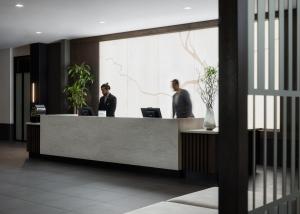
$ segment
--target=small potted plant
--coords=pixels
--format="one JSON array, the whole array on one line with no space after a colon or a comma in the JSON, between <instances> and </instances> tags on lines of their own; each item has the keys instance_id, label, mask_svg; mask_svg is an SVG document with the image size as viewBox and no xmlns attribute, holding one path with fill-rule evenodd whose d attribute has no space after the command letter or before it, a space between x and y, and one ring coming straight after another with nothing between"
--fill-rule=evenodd
<instances>
[{"instance_id":1,"label":"small potted plant","mask_svg":"<svg viewBox=\"0 0 300 214\"><path fill-rule=\"evenodd\" d=\"M200 97L206 106L206 115L204 121L204 125L203 125L206 130L212 130L217 127L216 126L213 107L214 107L214 103L218 89L218 69L214 67L210 66L206 67L205 66L204 72L203 74L199 76L199 81L198 79Z\"/></svg>"},{"instance_id":2,"label":"small potted plant","mask_svg":"<svg viewBox=\"0 0 300 214\"><path fill-rule=\"evenodd\" d=\"M69 81L69 85L64 89L64 93L66 94L68 102L69 102L70 106L74 109L74 113L77 114L79 109L87 105L86 101L88 93L88 88L94 81L94 79L91 73L91 69L89 65L83 63L79 65L77 64L76 64L69 66L67 70Z\"/></svg>"}]
</instances>

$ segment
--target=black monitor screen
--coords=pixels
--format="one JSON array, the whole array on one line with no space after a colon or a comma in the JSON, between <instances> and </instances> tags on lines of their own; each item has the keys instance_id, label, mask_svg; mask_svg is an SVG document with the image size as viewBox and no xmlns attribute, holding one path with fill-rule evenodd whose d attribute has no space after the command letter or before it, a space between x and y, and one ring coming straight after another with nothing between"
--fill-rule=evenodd
<instances>
[{"instance_id":1,"label":"black monitor screen","mask_svg":"<svg viewBox=\"0 0 300 214\"><path fill-rule=\"evenodd\" d=\"M93 115L93 110L89 107L84 107L80 109L79 114L81 116L93 116L94 114Z\"/></svg>"},{"instance_id":2,"label":"black monitor screen","mask_svg":"<svg viewBox=\"0 0 300 214\"><path fill-rule=\"evenodd\" d=\"M159 108L143 108L141 109L143 117L158 118L162 118L161 112Z\"/></svg>"}]
</instances>

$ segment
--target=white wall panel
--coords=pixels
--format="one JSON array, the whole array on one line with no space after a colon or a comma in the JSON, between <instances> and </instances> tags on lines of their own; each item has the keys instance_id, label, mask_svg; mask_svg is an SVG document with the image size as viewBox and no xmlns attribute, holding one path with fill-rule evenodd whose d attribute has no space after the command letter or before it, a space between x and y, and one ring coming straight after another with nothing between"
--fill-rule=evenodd
<instances>
[{"instance_id":1,"label":"white wall panel","mask_svg":"<svg viewBox=\"0 0 300 214\"><path fill-rule=\"evenodd\" d=\"M118 97L118 103L116 115L120 117L141 117L140 107L159 107L162 111L163 117L171 117L172 113L172 98L173 92L171 88L170 81L176 78L181 82L181 86L190 92L193 104L193 111L196 117L204 117L206 110L198 92L198 82L199 74L203 74L203 64L214 66L218 66L218 28L212 28L208 29L196 30L188 32L173 33L151 36L100 42L100 84L109 82L112 88L111 92ZM218 100L215 104L216 119L218 122Z\"/></svg>"}]
</instances>

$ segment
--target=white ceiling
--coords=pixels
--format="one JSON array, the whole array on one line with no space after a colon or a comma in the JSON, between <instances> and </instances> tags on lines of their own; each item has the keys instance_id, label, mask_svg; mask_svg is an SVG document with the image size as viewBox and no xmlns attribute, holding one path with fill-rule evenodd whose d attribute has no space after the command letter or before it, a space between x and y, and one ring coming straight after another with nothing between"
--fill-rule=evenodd
<instances>
[{"instance_id":1,"label":"white ceiling","mask_svg":"<svg viewBox=\"0 0 300 214\"><path fill-rule=\"evenodd\" d=\"M63 39L69 39L114 33L140 29L172 25L214 19L218 18L218 0L0 0L0 49L4 48L15 47L36 42L43 42L47 43ZM14 6L18 3L24 4L24 8L18 8ZM186 5L193 8L190 10L185 10ZM36 33L38 31L44 32L38 36ZM105 21L105 24L99 24L100 21Z\"/></svg>"}]
</instances>

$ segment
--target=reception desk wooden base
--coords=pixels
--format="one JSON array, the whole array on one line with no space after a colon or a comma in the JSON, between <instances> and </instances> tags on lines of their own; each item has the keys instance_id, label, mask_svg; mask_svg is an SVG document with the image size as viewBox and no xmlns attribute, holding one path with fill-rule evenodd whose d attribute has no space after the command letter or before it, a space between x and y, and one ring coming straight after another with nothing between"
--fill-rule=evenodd
<instances>
[{"instance_id":1,"label":"reception desk wooden base","mask_svg":"<svg viewBox=\"0 0 300 214\"><path fill-rule=\"evenodd\" d=\"M218 154L217 149L218 135L218 131L194 130L188 130L182 132L181 137L182 135L182 167L184 174L188 177L193 177L197 178L201 177L207 179L209 179L216 182L218 173L218 160L217 162Z\"/></svg>"},{"instance_id":2,"label":"reception desk wooden base","mask_svg":"<svg viewBox=\"0 0 300 214\"><path fill-rule=\"evenodd\" d=\"M27 151L28 151L30 155L36 154L40 154L40 123L27 123Z\"/></svg>"},{"instance_id":3,"label":"reception desk wooden base","mask_svg":"<svg viewBox=\"0 0 300 214\"><path fill-rule=\"evenodd\" d=\"M88 117L80 117L72 115L47 115L41 117L40 130L40 154L43 155L103 162L154 168L178 171L182 170L182 163L181 140L180 134L182 130L197 128L202 127L203 119L181 119L177 120L173 119L135 118L110 118Z\"/></svg>"}]
</instances>

